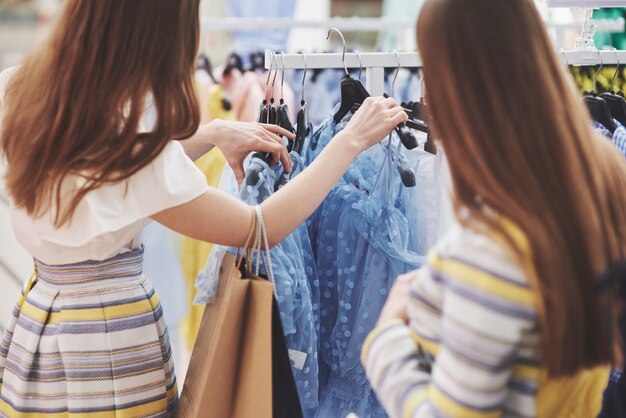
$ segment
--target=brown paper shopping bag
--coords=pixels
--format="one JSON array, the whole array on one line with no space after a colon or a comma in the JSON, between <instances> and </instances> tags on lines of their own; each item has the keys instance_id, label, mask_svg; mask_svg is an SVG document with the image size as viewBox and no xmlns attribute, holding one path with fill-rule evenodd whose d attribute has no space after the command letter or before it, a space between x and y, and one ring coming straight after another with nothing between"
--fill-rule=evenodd
<instances>
[{"instance_id":1,"label":"brown paper shopping bag","mask_svg":"<svg viewBox=\"0 0 626 418\"><path fill-rule=\"evenodd\" d=\"M253 274L251 262L243 263L230 253L226 253L221 265L218 291L215 303L206 305L189 366L177 413L178 417L237 418L302 418L302 413L283 336L283 332L271 282ZM254 241L253 250L261 247L260 242L265 233L261 215L257 214L251 229L249 241ZM268 251L265 257L265 263L270 262ZM248 261L253 253L248 252Z\"/></svg>"}]
</instances>

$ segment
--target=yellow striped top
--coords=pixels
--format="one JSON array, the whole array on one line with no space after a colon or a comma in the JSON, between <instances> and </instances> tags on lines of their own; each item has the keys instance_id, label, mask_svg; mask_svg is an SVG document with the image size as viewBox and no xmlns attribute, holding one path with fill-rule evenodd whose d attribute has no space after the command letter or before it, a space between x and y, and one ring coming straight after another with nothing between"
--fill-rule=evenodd
<instances>
[{"instance_id":1,"label":"yellow striped top","mask_svg":"<svg viewBox=\"0 0 626 418\"><path fill-rule=\"evenodd\" d=\"M409 417L453 417L476 418L516 417L582 418L597 417L601 407L603 392L608 382L609 366L583 371L569 378L550 381L540 363L539 329L534 296L526 276L514 257L498 240L465 228L455 227L430 254L427 266L419 271L412 285L409 310L410 324L394 320L382 324L370 334L363 348L362 359L372 386L392 418Z\"/></svg>"}]
</instances>

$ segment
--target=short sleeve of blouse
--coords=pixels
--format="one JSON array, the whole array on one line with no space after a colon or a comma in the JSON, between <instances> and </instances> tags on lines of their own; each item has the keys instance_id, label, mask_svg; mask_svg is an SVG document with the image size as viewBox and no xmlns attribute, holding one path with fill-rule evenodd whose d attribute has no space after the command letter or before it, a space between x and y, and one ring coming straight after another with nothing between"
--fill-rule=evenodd
<instances>
[{"instance_id":1,"label":"short sleeve of blouse","mask_svg":"<svg viewBox=\"0 0 626 418\"><path fill-rule=\"evenodd\" d=\"M28 217L23 213L14 213L13 222L14 228L19 236L21 232L39 242L74 248L88 245L93 242L99 242L98 254L101 250L114 251L117 246L123 245L135 236L149 220L150 216L167 209L192 201L208 190L206 178L187 156L181 144L177 141L171 140L155 160L125 181L115 184L102 186L86 195L77 208L70 222L60 228L54 228L52 212L35 219ZM75 178L76 186L80 183L80 178Z\"/></svg>"}]
</instances>

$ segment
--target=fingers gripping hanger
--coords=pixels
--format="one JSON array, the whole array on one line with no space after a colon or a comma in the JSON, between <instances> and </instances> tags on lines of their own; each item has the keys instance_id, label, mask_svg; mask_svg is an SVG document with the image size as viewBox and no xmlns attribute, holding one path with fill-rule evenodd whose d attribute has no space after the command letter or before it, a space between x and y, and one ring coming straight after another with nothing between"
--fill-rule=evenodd
<instances>
[{"instance_id":1,"label":"fingers gripping hanger","mask_svg":"<svg viewBox=\"0 0 626 418\"><path fill-rule=\"evenodd\" d=\"M619 72L621 64L619 60L619 52L614 47L613 50L616 54L616 59L617 65L613 77L611 81L611 92L606 92L601 94L600 97L605 100L610 110L611 116L615 119L622 125L626 125L626 100L615 92L615 80Z\"/></svg>"},{"instance_id":2,"label":"fingers gripping hanger","mask_svg":"<svg viewBox=\"0 0 626 418\"><path fill-rule=\"evenodd\" d=\"M593 93L587 95L583 98L593 119L597 122L601 124L613 134L617 128L614 122L607 102L601 97L597 96L597 78L603 67L602 55L598 50L598 54L600 65L593 78Z\"/></svg>"},{"instance_id":3,"label":"fingers gripping hanger","mask_svg":"<svg viewBox=\"0 0 626 418\"><path fill-rule=\"evenodd\" d=\"M340 88L341 90L341 102L339 110L334 117L334 121L338 123L348 114L355 105L362 104L364 100L371 96L360 81L351 77L348 70L345 60L346 46L346 42L342 32L335 28L331 28L328 32L327 39L329 39L332 32L338 33L343 43L342 58L342 62L346 76L341 82Z\"/></svg>"}]
</instances>

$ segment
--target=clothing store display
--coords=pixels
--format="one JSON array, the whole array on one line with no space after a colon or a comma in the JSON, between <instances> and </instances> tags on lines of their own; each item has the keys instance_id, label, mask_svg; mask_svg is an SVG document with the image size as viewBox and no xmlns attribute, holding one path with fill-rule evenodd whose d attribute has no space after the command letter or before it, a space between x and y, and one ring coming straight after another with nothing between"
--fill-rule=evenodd
<instances>
[{"instance_id":1,"label":"clothing store display","mask_svg":"<svg viewBox=\"0 0 626 418\"><path fill-rule=\"evenodd\" d=\"M405 416L477 416L488 412L494 416L504 413L514 416L563 417L596 417L600 411L603 391L609 378L609 367L600 367L580 372L574 376L555 380L546 379L539 357L539 333L535 299L526 275L512 253L507 250L498 236L491 236L458 226L452 229L429 255L427 264L412 282L411 299L409 307L410 325L394 320L383 323L369 335L363 349L362 358L372 385L393 418ZM504 224L522 248L529 248L524 234L509 223Z\"/></svg>"},{"instance_id":2,"label":"clothing store display","mask_svg":"<svg viewBox=\"0 0 626 418\"><path fill-rule=\"evenodd\" d=\"M34 413L42 417L54 417L78 414L86 417L97 416L114 411L121 416L154 416L174 412L178 396L173 360L159 297L148 280L142 275L143 249L138 249L101 261L91 261L62 265L50 265L36 259L34 281L28 284L13 311L13 316L0 343L0 414L11 417Z\"/></svg>"},{"instance_id":3,"label":"clothing store display","mask_svg":"<svg viewBox=\"0 0 626 418\"><path fill-rule=\"evenodd\" d=\"M562 318L550 319L552 290L561 277L550 277L549 255L533 258L545 245L545 236L530 233L538 224L516 217L525 231L505 217L513 211L516 179L523 183L560 146L550 141L536 148L536 161L505 165L484 155L528 152L517 143L487 143L478 133L514 142L500 119L521 123L509 114L516 106L496 96L508 94L500 70L519 88L521 68L538 95L520 96L527 104L540 97L556 105L555 124L529 114L524 133L544 131L544 139L568 139L556 131L582 115L564 115L563 109L574 109L568 92L552 97L566 86L557 69L571 75L594 131L569 127L576 140L585 131L599 145L608 140L626 157L626 33L596 32L604 23L586 19L626 19L626 7L588 10L576 48L562 51L563 69L539 49L550 36L555 50L574 42L573 25L582 14L570 8L549 8L539 0L539 15L516 13L516 19L535 31L525 57L510 49L478 52L481 40L520 40L520 28L501 34L509 18L484 5L470 14L427 0L206 0L184 6L170 27L198 28L183 39L185 46L163 45L161 56L146 46L142 36L128 32L131 60L97 45L115 34L119 19L82 40L90 55L76 47L61 54L49 49L65 38L57 34L42 48L42 70L32 55L23 64L40 86L55 81L43 100L54 138L80 131L86 139L78 145L48 140L22 122L32 119L15 87L8 96L18 104L7 117L17 132L7 136L0 166L15 197L0 189L14 237L32 258L33 273L0 323L0 418L206 417L211 418L626 418L626 374L620 364L589 367L604 354L578 347L587 367L556 379L548 370L578 370L579 357L552 364L559 353L542 353L542 340ZM127 133L140 120L137 134L170 135L160 154L122 182L107 181L81 198L68 223L58 226L55 204L35 215L14 202L40 203L41 196L28 200L23 161L7 161L23 154L24 131L37 137L36 157L59 150L61 156L88 143L91 130L100 141L117 134L102 124L120 124L119 174L139 155L144 137ZM601 177L619 165L615 154L599 173L593 156L568 147L562 158L574 158L553 173L582 166L593 179L583 186L609 207L595 212L588 226L570 229L560 242L553 236L567 225L549 221L554 242L564 247L582 232L610 231L603 213L621 219L607 197L620 182L609 182L603 195L594 191ZM609 341L619 327L626 342L626 259L598 275L593 291L619 292L621 304L577 311L594 321L611 310L620 311L620 323L598 331ZM558 201L579 190L567 184L559 195L556 179L551 183L532 180L534 198L553 196L544 209L563 207ZM94 173L74 170L62 179L58 204L64 208ZM489 22L472 34L476 41L463 48L461 31L451 36L443 25L459 18ZM71 87L65 73L47 72L50 62L66 58L68 66L94 67L94 56L101 73L85 71ZM77 150L67 167L95 167L93 160L103 155L88 148ZM0 133L8 83L17 67L0 72ZM461 67L442 68L448 57L438 51L452 47ZM598 263L582 256L576 271L593 271ZM68 7L60 23L68 26L81 15ZM521 58L536 60L536 74L521 65ZM552 89L537 90L545 75L553 77ZM275 225L270 248L264 215ZM229 245L217 245L181 235L180 231ZM110 20L116 10L109 7L94 12ZM606 249L612 260L618 251L616 237ZM457 157L455 170L454 184L447 157ZM50 176L59 174L59 162L52 158ZM0 274L16 275L0 260ZM384 129L393 131L381 141L373 137ZM286 236L287 229L313 211L311 215ZM563 303L587 293L569 292ZM111 90L89 85L91 77ZM147 23L163 23L150 12ZM478 223L475 210L490 222ZM486 62L463 63L473 56ZM458 114L469 107L471 119Z\"/></svg>"}]
</instances>

